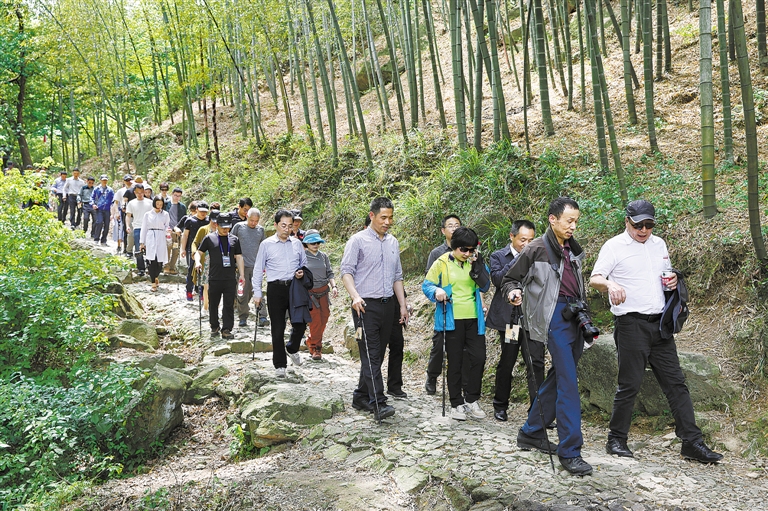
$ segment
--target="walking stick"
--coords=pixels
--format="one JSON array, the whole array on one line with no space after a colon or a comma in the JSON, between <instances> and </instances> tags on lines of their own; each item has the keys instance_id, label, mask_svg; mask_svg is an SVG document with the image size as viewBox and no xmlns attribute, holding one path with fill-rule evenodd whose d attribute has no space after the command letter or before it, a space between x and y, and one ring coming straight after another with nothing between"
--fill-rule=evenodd
<instances>
[{"instance_id":1,"label":"walking stick","mask_svg":"<svg viewBox=\"0 0 768 511\"><path fill-rule=\"evenodd\" d=\"M378 401L376 394L375 383L375 378L373 377L372 366L365 328L363 318L363 313L358 311L358 315L360 320L363 342L365 346L371 378L371 384L373 388L375 408L376 408L376 414L377 422L380 426L381 422L381 418Z\"/></svg>"},{"instance_id":2,"label":"walking stick","mask_svg":"<svg viewBox=\"0 0 768 511\"><path fill-rule=\"evenodd\" d=\"M202 322L202 294L198 292L199 301L198 299L199 305L199 338L202 339L202 326L201 328ZM198 276L197 275L198 284L200 283L202 272L201 270L197 270Z\"/></svg>"},{"instance_id":3,"label":"walking stick","mask_svg":"<svg viewBox=\"0 0 768 511\"><path fill-rule=\"evenodd\" d=\"M260 303L256 310L257 314L257 318L255 322L256 323L255 327L253 343L252 350L252 361L256 360L255 359L255 346L256 342L259 323L259 314L262 307L261 303Z\"/></svg>"},{"instance_id":4,"label":"walking stick","mask_svg":"<svg viewBox=\"0 0 768 511\"><path fill-rule=\"evenodd\" d=\"M524 334L520 335L525 346L523 351L525 355L524 360L527 366L527 371L534 380L535 394L535 400L538 406L539 414L543 429L547 439L547 451L549 456L551 467L554 473L556 473L550 444L548 436L546 432L546 425L544 419L543 407L540 400L539 391L539 387L535 385L535 376L533 370L531 353L527 335ZM520 318L522 315L519 306L513 308L513 322L515 317Z\"/></svg>"},{"instance_id":5,"label":"walking stick","mask_svg":"<svg viewBox=\"0 0 768 511\"><path fill-rule=\"evenodd\" d=\"M448 298L443 304L443 343L442 378L442 416L445 417L446 399L446 368L447 356L446 341L447 319L447 303L451 300Z\"/></svg>"}]
</instances>

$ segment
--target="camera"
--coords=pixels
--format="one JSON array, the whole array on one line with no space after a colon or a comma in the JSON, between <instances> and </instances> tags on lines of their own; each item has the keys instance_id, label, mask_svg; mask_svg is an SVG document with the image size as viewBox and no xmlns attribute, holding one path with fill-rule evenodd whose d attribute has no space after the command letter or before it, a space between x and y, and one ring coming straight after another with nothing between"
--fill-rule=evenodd
<instances>
[{"instance_id":1,"label":"camera","mask_svg":"<svg viewBox=\"0 0 768 511\"><path fill-rule=\"evenodd\" d=\"M583 301L579 300L574 302L568 303L562 312L563 318L568 321L575 320L577 321L583 337L586 343L590 345L596 340L600 333L599 329L593 325L592 321L587 312L587 304Z\"/></svg>"}]
</instances>

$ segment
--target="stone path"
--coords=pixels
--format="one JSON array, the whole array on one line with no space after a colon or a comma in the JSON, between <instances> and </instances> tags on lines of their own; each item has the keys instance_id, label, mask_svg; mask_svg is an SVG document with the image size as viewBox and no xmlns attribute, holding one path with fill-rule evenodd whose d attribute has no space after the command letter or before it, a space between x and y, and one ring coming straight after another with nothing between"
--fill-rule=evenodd
<instances>
[{"instance_id":1,"label":"stone path","mask_svg":"<svg viewBox=\"0 0 768 511\"><path fill-rule=\"evenodd\" d=\"M726 460L717 466L685 461L679 455L680 445L671 429L656 435L634 434L629 444L637 456L631 460L604 455L606 424L584 424L584 458L594 466L594 475L582 478L567 475L555 457L555 473L546 454L518 450L514 439L524 419L525 405L515 405L509 410L510 422L502 423L493 420L490 401L486 396L480 401L489 418L478 421L457 422L442 416L440 395L428 396L415 378L406 382L407 399L390 400L398 413L378 426L370 415L351 409L351 393L357 383L359 364L344 353L343 340L333 339L336 354L324 355L323 362L305 361L301 367L288 367L288 381L343 396L346 410L312 429L292 450L304 458L318 457L335 465L344 479L340 484L358 485L365 476L390 478L396 488L382 488L380 478L377 489L398 496L389 503L337 502L339 509L571 509L645 510L656 509L768 510L768 459L743 459L739 453L722 449L723 445L740 445L722 430L715 439ZM198 337L198 304L185 302L173 283L162 284L159 293L148 293L148 283L127 286L147 308L147 319L170 326L171 338L166 347L187 346L188 353L199 351L200 363L224 363L230 370L227 385L240 386L245 375L257 369L272 374L271 353L257 353L253 363L250 353L213 355L215 345L207 337L208 328L204 318L202 342L190 347L189 340ZM253 340L253 325L245 329L235 328L236 339L241 342ZM268 329L259 329L258 341L269 342ZM222 477L221 467L215 475Z\"/></svg>"}]
</instances>

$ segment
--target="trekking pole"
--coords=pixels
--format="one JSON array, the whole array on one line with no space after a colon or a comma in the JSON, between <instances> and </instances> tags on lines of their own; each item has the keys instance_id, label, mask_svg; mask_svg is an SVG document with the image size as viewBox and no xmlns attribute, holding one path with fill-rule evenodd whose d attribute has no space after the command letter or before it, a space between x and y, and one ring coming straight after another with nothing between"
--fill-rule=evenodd
<instances>
[{"instance_id":1,"label":"trekking pole","mask_svg":"<svg viewBox=\"0 0 768 511\"><path fill-rule=\"evenodd\" d=\"M363 313L358 311L358 315L360 320L363 342L365 346L371 378L371 384L373 389L376 412L377 423L380 425L381 423L381 419L377 395L376 396L375 379L373 376L372 366L365 328L363 318Z\"/></svg>"},{"instance_id":2,"label":"trekking pole","mask_svg":"<svg viewBox=\"0 0 768 511\"><path fill-rule=\"evenodd\" d=\"M533 371L532 358L530 352L530 347L527 336L518 334L520 338L522 338L525 348L523 351L526 355L524 359L527 366L527 371L534 380L535 396L535 400L538 406L539 415L542 423L542 427L547 439L547 451L549 455L550 462L553 473L556 473L551 448L548 436L546 432L546 425L544 419L543 407L540 400L539 391L539 387L535 383L535 376ZM518 307L513 308L513 318L517 315L518 319L521 315Z\"/></svg>"},{"instance_id":3,"label":"trekking pole","mask_svg":"<svg viewBox=\"0 0 768 511\"><path fill-rule=\"evenodd\" d=\"M451 300L448 298L443 304L443 343L442 378L442 416L445 417L446 399L446 370L447 356L446 341L447 319L447 303Z\"/></svg>"},{"instance_id":4,"label":"trekking pole","mask_svg":"<svg viewBox=\"0 0 768 511\"><path fill-rule=\"evenodd\" d=\"M202 293L198 293L199 301L198 299L199 305L199 338L202 339L202 299L203 301ZM199 284L201 280L202 272L201 270L197 270L198 276L197 274L197 278L198 284Z\"/></svg>"},{"instance_id":5,"label":"trekking pole","mask_svg":"<svg viewBox=\"0 0 768 511\"><path fill-rule=\"evenodd\" d=\"M255 359L255 346L256 342L259 323L259 314L262 307L260 302L256 309L257 315L254 336L252 350L252 361L256 360Z\"/></svg>"}]
</instances>

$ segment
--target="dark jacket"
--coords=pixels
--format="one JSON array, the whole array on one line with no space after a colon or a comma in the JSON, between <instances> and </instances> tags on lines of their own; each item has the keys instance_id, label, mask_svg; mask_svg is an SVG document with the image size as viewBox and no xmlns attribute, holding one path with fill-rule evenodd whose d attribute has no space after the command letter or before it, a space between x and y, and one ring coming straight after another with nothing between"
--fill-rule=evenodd
<instances>
[{"instance_id":1,"label":"dark jacket","mask_svg":"<svg viewBox=\"0 0 768 511\"><path fill-rule=\"evenodd\" d=\"M301 268L304 272L302 279L293 279L290 285L289 292L289 302L290 306L289 313L291 323L308 323L312 320L310 315L311 303L309 292L314 286L312 272L305 266Z\"/></svg>"},{"instance_id":2,"label":"dark jacket","mask_svg":"<svg viewBox=\"0 0 768 511\"><path fill-rule=\"evenodd\" d=\"M502 292L505 297L514 289L523 289L523 327L529 332L530 340L547 343L549 325L554 312L561 284L560 280L565 262L562 257L562 251L552 230L548 228L544 235L533 240L517 257L502 281ZM582 272L582 265L585 255L582 248L572 237L570 241L571 257L579 290L579 298L583 300L585 296ZM557 260L558 272L554 271L549 261L548 253L544 243L549 243Z\"/></svg>"},{"instance_id":3,"label":"dark jacket","mask_svg":"<svg viewBox=\"0 0 768 511\"><path fill-rule=\"evenodd\" d=\"M185 205L181 202L179 202L179 209L178 218L180 219L185 216L187 215L187 206ZM164 210L166 211L170 211L170 210L172 203L170 198L167 198L164 202Z\"/></svg>"},{"instance_id":4,"label":"dark jacket","mask_svg":"<svg viewBox=\"0 0 768 511\"><path fill-rule=\"evenodd\" d=\"M496 289L489 308L486 320L486 327L501 331L505 331L512 315L513 307L506 299L502 290L502 280L504 276L509 270L515 260L509 244L503 248L492 253L490 257L490 270L491 280Z\"/></svg>"},{"instance_id":5,"label":"dark jacket","mask_svg":"<svg viewBox=\"0 0 768 511\"><path fill-rule=\"evenodd\" d=\"M684 323L689 315L689 310L687 305L688 297L688 293L684 278L681 272L674 270L678 278L677 287L673 290L665 293L666 302L662 313L662 317L660 321L660 334L662 339L672 339L674 334L680 332Z\"/></svg>"}]
</instances>

